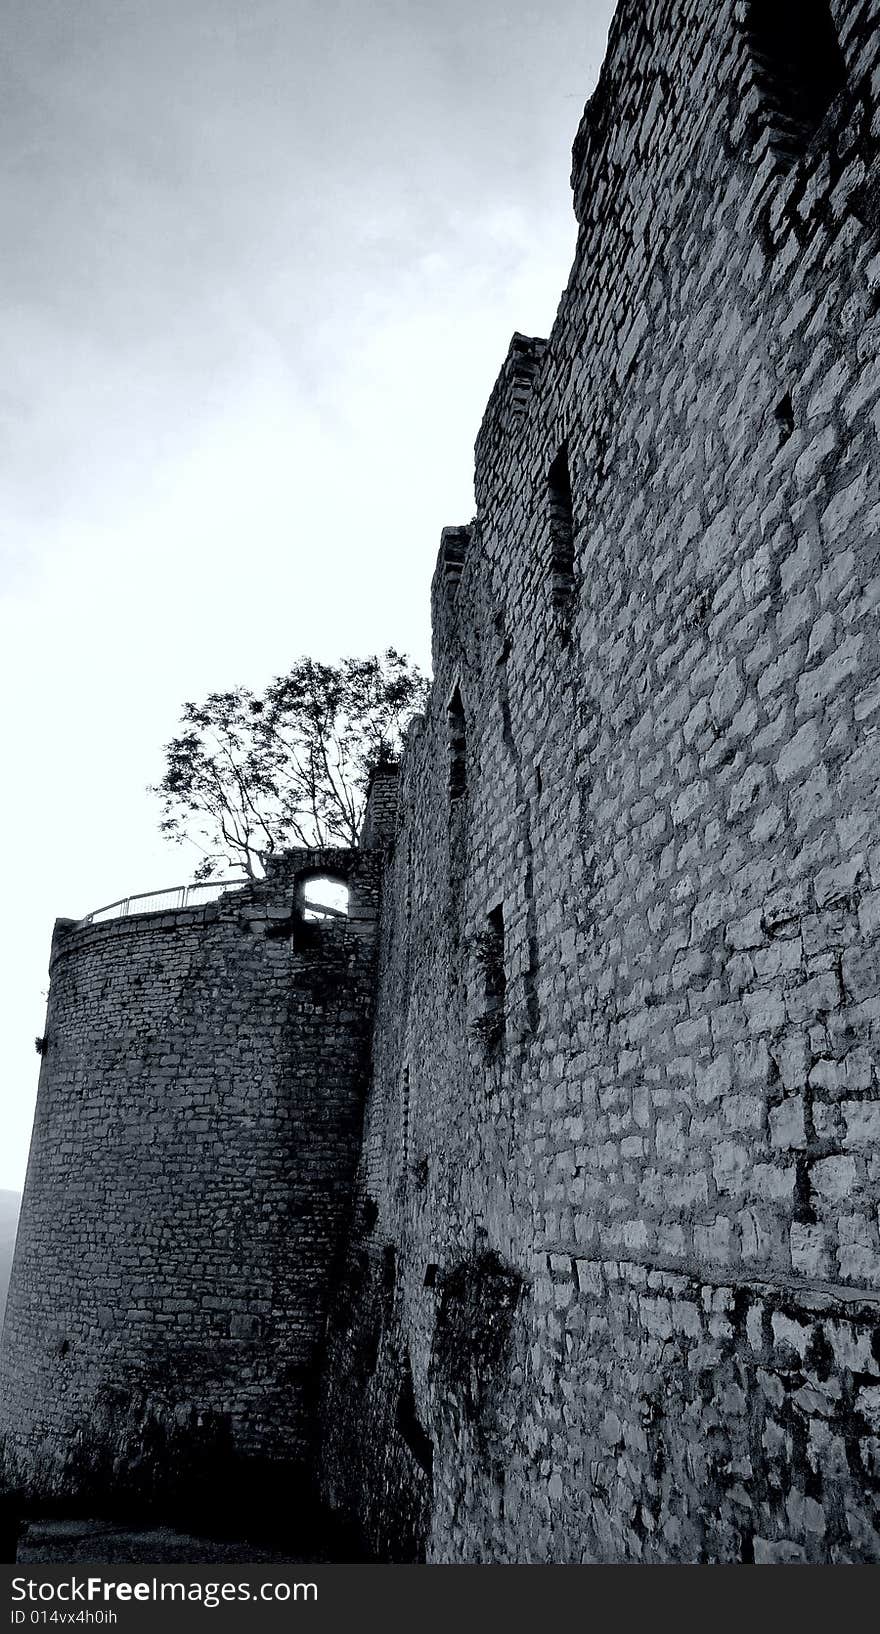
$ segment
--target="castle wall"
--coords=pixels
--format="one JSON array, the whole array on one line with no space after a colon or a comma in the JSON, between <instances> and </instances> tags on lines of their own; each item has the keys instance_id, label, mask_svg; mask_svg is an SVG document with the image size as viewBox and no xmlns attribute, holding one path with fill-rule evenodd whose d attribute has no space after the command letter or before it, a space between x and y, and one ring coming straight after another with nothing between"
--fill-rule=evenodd
<instances>
[{"instance_id":1,"label":"castle wall","mask_svg":"<svg viewBox=\"0 0 880 1634\"><path fill-rule=\"evenodd\" d=\"M150 1499L224 1504L274 1501L281 1482L285 1506L311 1466L316 1375L330 1278L358 1149L372 993L379 870L375 854L288 852L261 883L232 892L209 906L85 925L59 921L53 945L46 1047L0 1358L0 1406L6 1480L34 1498L111 1502ZM305 868L329 871L351 881L350 919L304 923L295 911L296 881Z\"/></svg>"},{"instance_id":2,"label":"castle wall","mask_svg":"<svg viewBox=\"0 0 880 1634\"><path fill-rule=\"evenodd\" d=\"M374 1060L353 1238L330 1326L322 1474L328 1499L358 1515L375 1545L402 1558L479 1561L676 1560L843 1561L880 1559L880 1086L880 790L880 478L880 110L880 8L875 0L832 4L846 80L816 131L797 140L782 125L745 29L760 7L624 0L611 33L608 61L575 143L573 186L580 229L575 262L549 342L515 337L477 441L475 523L444 533L434 586L435 690L404 761L400 820L384 896ZM567 449L572 514L559 452Z\"/></svg>"}]
</instances>

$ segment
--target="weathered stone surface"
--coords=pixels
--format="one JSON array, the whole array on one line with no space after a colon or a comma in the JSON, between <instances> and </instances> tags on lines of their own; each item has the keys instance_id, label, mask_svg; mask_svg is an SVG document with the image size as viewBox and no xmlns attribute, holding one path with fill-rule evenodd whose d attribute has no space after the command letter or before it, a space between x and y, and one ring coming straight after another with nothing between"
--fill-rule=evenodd
<instances>
[{"instance_id":1,"label":"weathered stone surface","mask_svg":"<svg viewBox=\"0 0 880 1634\"><path fill-rule=\"evenodd\" d=\"M402 1489L431 1560L873 1560L880 1557L876 1463L864 1449L877 1434L856 1354L877 1374L880 994L878 652L878 429L876 221L859 204L859 174L877 176L880 21L876 0L830 4L842 49L838 98L809 140L780 134L767 54L757 69L746 26L761 8L623 0L610 36L608 61L575 143L573 182L580 233L575 263L548 342L515 338L476 443L476 514L453 600L434 585L435 696L403 767L400 826L385 888L374 1068L359 1186L375 1224L354 1234L345 1289L331 1324L324 1457L326 1490L387 1538ZM437 1291L485 1246L525 1279L504 1353L481 1407L436 1379ZM490 1054L479 1043L486 1002L479 940L501 907L506 973L503 1034ZM555 521L547 475L565 445L571 481L572 589L561 602L552 572ZM434 1443L433 1496L389 1412L405 1362L419 1421ZM446 703L457 686L464 710L466 793L450 803L446 781ZM377 1265L394 1245L395 1295L379 1316Z\"/></svg>"},{"instance_id":2,"label":"weathered stone surface","mask_svg":"<svg viewBox=\"0 0 880 1634\"><path fill-rule=\"evenodd\" d=\"M574 142L577 254L549 341L514 335L477 438L474 522L444 532L433 590L435 689L407 744L396 828L388 802L371 1075L347 1251L334 1283L322 1380L320 1474L326 1500L355 1517L379 1557L449 1561L833 1562L880 1560L880 1151L880 906L878 245L880 36L878 0L802 8L828 25L810 66L760 37L762 7L705 0L621 0L602 77ZM352 1162L372 983L367 943L328 942L315 962L268 928L279 903L270 893L210 915L59 938L41 1105L5 1342L12 1448L25 1467L43 1444L52 1481L65 1484L64 1450L84 1426L113 1424L94 1392L120 1385L186 1428L203 1402L247 1447L304 1454L313 1430L300 1373L314 1359ZM826 97L797 74L831 75Z\"/></svg>"},{"instance_id":3,"label":"weathered stone surface","mask_svg":"<svg viewBox=\"0 0 880 1634\"><path fill-rule=\"evenodd\" d=\"M35 1499L86 1497L107 1505L151 1498L177 1502L188 1483L228 1482L230 1506L252 1470L257 1495L275 1466L288 1484L308 1477L313 1460L316 1371L332 1267L347 1209L358 1148L373 989L379 853L288 853L261 884L230 893L211 906L82 925L59 921L53 946L46 1038L33 1139L0 1355L0 1407L5 1479ZM351 882L351 917L341 922L304 923L295 913L297 882L305 871L328 872Z\"/></svg>"}]
</instances>

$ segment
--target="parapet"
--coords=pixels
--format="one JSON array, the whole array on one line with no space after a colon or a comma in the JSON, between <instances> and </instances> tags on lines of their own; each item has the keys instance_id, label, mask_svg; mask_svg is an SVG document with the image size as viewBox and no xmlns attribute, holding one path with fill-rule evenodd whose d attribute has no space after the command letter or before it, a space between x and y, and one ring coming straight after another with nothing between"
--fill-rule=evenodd
<instances>
[{"instance_id":1,"label":"parapet","mask_svg":"<svg viewBox=\"0 0 880 1634\"><path fill-rule=\"evenodd\" d=\"M441 541L437 559L433 588L441 590L450 606L454 600L463 571L471 538L471 526L446 526L441 533Z\"/></svg>"},{"instance_id":2,"label":"parapet","mask_svg":"<svg viewBox=\"0 0 880 1634\"><path fill-rule=\"evenodd\" d=\"M455 623L458 590L473 539L473 524L443 528L441 535L441 541L431 588L431 610L433 665L436 674L452 639Z\"/></svg>"},{"instance_id":3,"label":"parapet","mask_svg":"<svg viewBox=\"0 0 880 1634\"><path fill-rule=\"evenodd\" d=\"M361 828L359 842L361 850L379 850L392 843L395 835L397 818L399 778L400 767L396 762L376 766L371 772L365 812Z\"/></svg>"},{"instance_id":4,"label":"parapet","mask_svg":"<svg viewBox=\"0 0 880 1634\"><path fill-rule=\"evenodd\" d=\"M524 419L534 389L538 368L545 354L548 342L544 339L526 336L517 332L512 337L504 363L491 393L475 445L475 491L480 512L494 491L501 460L509 457L509 446L516 429Z\"/></svg>"}]
</instances>

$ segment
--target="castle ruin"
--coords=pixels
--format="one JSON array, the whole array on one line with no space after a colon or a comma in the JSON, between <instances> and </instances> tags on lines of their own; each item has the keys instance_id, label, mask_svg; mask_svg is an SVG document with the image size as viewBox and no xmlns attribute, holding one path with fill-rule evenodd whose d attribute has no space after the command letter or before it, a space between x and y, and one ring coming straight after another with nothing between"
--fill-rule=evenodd
<instances>
[{"instance_id":1,"label":"castle ruin","mask_svg":"<svg viewBox=\"0 0 880 1634\"><path fill-rule=\"evenodd\" d=\"M37 1501L136 1495L159 1501L181 1481L303 1484L357 1523L378 1559L468 1562L860 1562L880 1560L880 123L880 2L869 0L620 0L603 71L573 146L577 256L548 341L514 336L476 441L476 518L444 531L433 585L434 683L427 714L411 728L399 779L377 778L360 851L286 855L263 881L207 907L57 928L39 1106L3 1339L0 1396L7 1478ZM349 883L348 919L308 922L301 882L321 870Z\"/></svg>"}]
</instances>

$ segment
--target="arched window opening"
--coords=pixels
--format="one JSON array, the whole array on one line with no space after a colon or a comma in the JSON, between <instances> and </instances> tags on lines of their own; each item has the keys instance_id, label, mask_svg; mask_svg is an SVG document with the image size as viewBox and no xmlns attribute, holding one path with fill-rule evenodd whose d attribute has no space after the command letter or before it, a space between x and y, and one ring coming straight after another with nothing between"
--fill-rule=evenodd
<instances>
[{"instance_id":1,"label":"arched window opening","mask_svg":"<svg viewBox=\"0 0 880 1634\"><path fill-rule=\"evenodd\" d=\"M456 686L447 708L448 780L448 790L451 801L460 799L466 793L466 744L464 711L460 691Z\"/></svg>"},{"instance_id":2,"label":"arched window opening","mask_svg":"<svg viewBox=\"0 0 880 1634\"><path fill-rule=\"evenodd\" d=\"M757 77L774 132L776 147L794 157L806 147L845 81L846 67L828 0L752 0L748 6L746 26Z\"/></svg>"},{"instance_id":3,"label":"arched window opening","mask_svg":"<svg viewBox=\"0 0 880 1634\"><path fill-rule=\"evenodd\" d=\"M574 531L573 502L567 446L563 445L549 469L547 487L550 528L550 568L553 599L558 606L566 606L574 590Z\"/></svg>"},{"instance_id":4,"label":"arched window opening","mask_svg":"<svg viewBox=\"0 0 880 1634\"><path fill-rule=\"evenodd\" d=\"M349 888L343 881L327 876L314 876L305 880L301 887L301 916L306 921L345 921L349 916Z\"/></svg>"}]
</instances>

